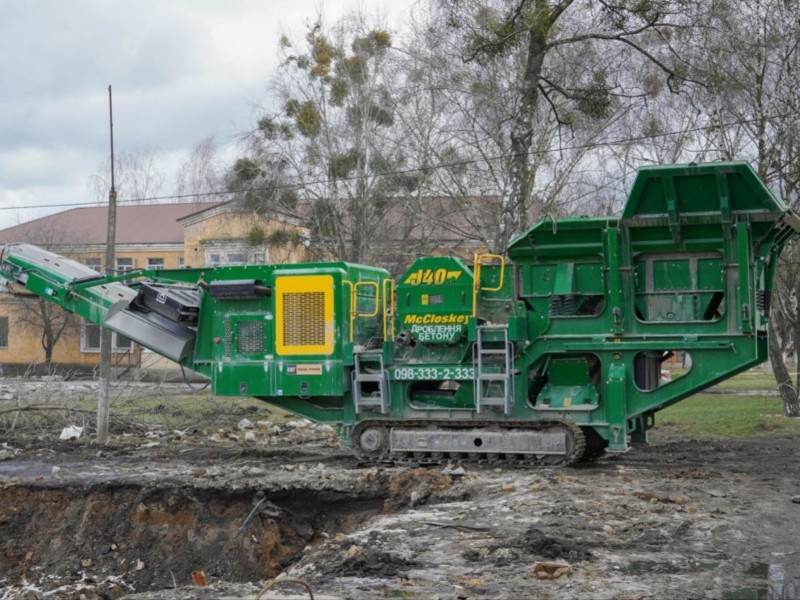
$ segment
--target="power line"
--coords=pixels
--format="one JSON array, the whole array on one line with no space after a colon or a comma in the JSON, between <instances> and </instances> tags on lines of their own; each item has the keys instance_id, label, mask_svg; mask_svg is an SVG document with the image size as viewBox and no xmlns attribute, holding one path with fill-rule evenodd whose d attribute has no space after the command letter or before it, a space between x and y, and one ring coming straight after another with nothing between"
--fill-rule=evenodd
<instances>
[{"instance_id":1,"label":"power line","mask_svg":"<svg viewBox=\"0 0 800 600\"><path fill-rule=\"evenodd\" d=\"M154 196L137 198L119 199L117 204L127 204L155 202L193 198L236 195L250 192L273 191L287 189L296 189L327 184L335 182L355 181L369 177L374 178L413 174L425 171L432 171L489 162L500 161L515 156L509 152L501 155L462 160L439 164L392 171L332 179L328 178L319 180L294 183L288 183L234 190L217 190L206 192ZM609 146L617 146L632 143L717 129L743 125L761 120L755 117L717 124L707 125L667 132L657 133L549 149L537 150L530 150L529 154L538 155L575 150L586 150ZM18 210L32 208L60 208L106 206L105 202L100 200L57 204L48 204L33 206L0 206L0 210ZM790 117L790 114L766 116L767 121Z\"/></svg>"}]
</instances>

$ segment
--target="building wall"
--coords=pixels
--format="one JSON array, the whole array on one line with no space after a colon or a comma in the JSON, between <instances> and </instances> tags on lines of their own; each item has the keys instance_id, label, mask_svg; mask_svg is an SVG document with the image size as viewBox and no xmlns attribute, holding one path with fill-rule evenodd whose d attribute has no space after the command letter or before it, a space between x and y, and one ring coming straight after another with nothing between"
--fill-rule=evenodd
<instances>
[{"instance_id":1,"label":"building wall","mask_svg":"<svg viewBox=\"0 0 800 600\"><path fill-rule=\"evenodd\" d=\"M118 266L123 261L129 261L133 269L147 268L151 266L150 261L160 261L164 268L179 268L183 266L184 250L182 243L156 246L148 246L144 245L119 247L114 251ZM70 253L69 257L77 261L94 267L96 263L102 270L105 260L105 249L99 248L95 249L83 249Z\"/></svg>"},{"instance_id":2,"label":"building wall","mask_svg":"<svg viewBox=\"0 0 800 600\"><path fill-rule=\"evenodd\" d=\"M44 364L45 354L41 344L41 330L25 322L25 302L36 302L35 298L26 298L10 294L0 294L0 320L6 317L8 325L7 347L0 347L0 365L11 366L3 371L21 371L32 365ZM98 349L88 348L84 341L85 327L80 318L74 317L74 323L61 336L54 348L52 363L67 368L93 368L100 363L100 355ZM178 244L118 247L115 252L118 267L130 265L131 269L147 268L152 261L158 261L165 268L180 268L183 258L183 246ZM69 253L69 258L101 270L105 261L105 248L84 248ZM131 349L115 349L113 363L121 366L139 366L142 348L133 343ZM59 252L59 248L53 248L53 252Z\"/></svg>"},{"instance_id":3,"label":"building wall","mask_svg":"<svg viewBox=\"0 0 800 600\"><path fill-rule=\"evenodd\" d=\"M143 244L118 246L116 250L117 269L123 268L138 269L161 265L166 269L205 265L207 256L237 257L243 253L247 255L245 262L301 262L306 259L306 248L297 242L302 239L302 228L280 221L263 218L234 210L220 211L211 210L184 221L184 244ZM24 299L10 294L0 294L0 322L6 317L8 325L7 346L0 348L0 365L14 366L16 370L24 370L27 366L44 362L44 351L41 346L41 329L19 325ZM99 352L85 349L85 327L76 316L74 326L65 332L55 346L52 362L57 365L91 368L99 364ZM54 247L50 249L99 270L104 268L105 248L101 246L82 246L71 245L60 250ZM115 353L115 361L121 366L142 365L142 349L134 343L130 352L119 351ZM288 243L270 243L279 229L286 232L281 238ZM152 354L146 362L152 362Z\"/></svg>"},{"instance_id":4,"label":"building wall","mask_svg":"<svg viewBox=\"0 0 800 600\"><path fill-rule=\"evenodd\" d=\"M224 259L224 255L245 254L247 263L275 263L302 262L307 260L306 247L295 242L301 239L304 231L301 227L247 213L233 210L210 215L200 220L186 221L184 239L185 250L184 257L186 266L198 267L209 264L207 257L211 255L219 255ZM274 243L275 233L278 229L285 233L286 243Z\"/></svg>"},{"instance_id":5,"label":"building wall","mask_svg":"<svg viewBox=\"0 0 800 600\"><path fill-rule=\"evenodd\" d=\"M7 326L7 335L0 335L0 363L5 373L12 370L23 371L30 366L43 364L45 360L45 352L41 344L42 330L26 322L30 314L25 303L37 302L36 298L7 294L0 294L0 330ZM99 351L83 351L82 344L83 329L80 317L73 316L70 323L55 346L52 358L52 364L68 368L80 367L90 369L99 364ZM140 361L141 349L134 344L131 352L115 352L114 363L123 366L137 366Z\"/></svg>"}]
</instances>

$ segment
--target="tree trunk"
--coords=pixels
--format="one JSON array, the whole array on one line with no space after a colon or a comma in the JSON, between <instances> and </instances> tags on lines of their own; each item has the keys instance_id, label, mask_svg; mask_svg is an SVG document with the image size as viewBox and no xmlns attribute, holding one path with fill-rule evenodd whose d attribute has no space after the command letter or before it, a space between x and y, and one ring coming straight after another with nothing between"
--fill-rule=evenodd
<instances>
[{"instance_id":1,"label":"tree trunk","mask_svg":"<svg viewBox=\"0 0 800 600\"><path fill-rule=\"evenodd\" d=\"M525 205L530 189L529 154L533 136L533 122L538 102L538 88L547 46L545 32L549 30L548 26L541 27L538 23L529 29L528 51L521 93L521 104L515 117L511 134L511 155L509 161L509 173L510 191L503 197L497 237L494 242L493 251L498 254L504 253L510 239L519 230L520 213Z\"/></svg>"},{"instance_id":2,"label":"tree trunk","mask_svg":"<svg viewBox=\"0 0 800 600\"><path fill-rule=\"evenodd\" d=\"M800 400L795 386L792 381L790 374L784 359L783 353L778 340L778 336L773 334L774 322L771 318L769 322L768 349L769 355L781 399L783 400L784 415L788 417L796 417L800 416Z\"/></svg>"}]
</instances>

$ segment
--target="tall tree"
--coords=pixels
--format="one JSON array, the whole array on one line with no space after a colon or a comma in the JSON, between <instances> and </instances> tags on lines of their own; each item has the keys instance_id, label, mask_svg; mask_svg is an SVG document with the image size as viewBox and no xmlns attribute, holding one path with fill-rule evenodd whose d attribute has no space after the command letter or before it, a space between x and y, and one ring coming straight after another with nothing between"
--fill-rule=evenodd
<instances>
[{"instance_id":1,"label":"tall tree","mask_svg":"<svg viewBox=\"0 0 800 600\"><path fill-rule=\"evenodd\" d=\"M708 83L698 98L709 124L704 158L746 158L753 162L761 178L780 193L786 202L795 208L800 205L800 125L794 117L800 109L800 4L781 0L756 0L745 4L720 0L713 4L711 27L704 29L703 48ZM778 270L769 326L769 353L787 416L800 416L800 368L796 367L793 380L785 359L786 351L800 340L800 308L797 301L800 284L797 269L800 252L796 243L786 247Z\"/></svg>"},{"instance_id":2,"label":"tall tree","mask_svg":"<svg viewBox=\"0 0 800 600\"><path fill-rule=\"evenodd\" d=\"M311 243L327 255L362 263L392 236L386 225L392 220L387 214L399 195L416 189L416 178L401 175L406 159L391 133L395 125L395 99L392 78L388 76L388 56L393 43L391 33L383 27L369 25L364 17L354 16L343 20L330 29L319 22L310 27L303 41L294 42L285 37L281 41L282 59L279 73L272 83L272 91L279 100L281 109L263 116L251 136L248 155L236 162L228 179L231 189L247 190L243 197L245 204L258 210L285 212L302 221L311 231Z\"/></svg>"},{"instance_id":3,"label":"tall tree","mask_svg":"<svg viewBox=\"0 0 800 600\"><path fill-rule=\"evenodd\" d=\"M562 145L561 132L569 131L577 114L602 122L619 116L620 101L640 98L648 92L630 73L643 70L643 64L660 72L674 91L685 81L687 70L674 47L688 31L695 3L680 0L620 1L596 0L437 0L437 6L447 25L459 33L464 41L461 52L464 61L478 63L485 72L499 73L514 85L512 100L506 103L505 127L497 128L507 136L504 167L507 173L508 188L503 191L494 244L495 251L503 251L511 235L525 226L531 203L542 204L535 194L538 158ZM557 125L556 140L549 143L539 133L548 131L548 121ZM542 214L535 206L532 211L534 218Z\"/></svg>"}]
</instances>

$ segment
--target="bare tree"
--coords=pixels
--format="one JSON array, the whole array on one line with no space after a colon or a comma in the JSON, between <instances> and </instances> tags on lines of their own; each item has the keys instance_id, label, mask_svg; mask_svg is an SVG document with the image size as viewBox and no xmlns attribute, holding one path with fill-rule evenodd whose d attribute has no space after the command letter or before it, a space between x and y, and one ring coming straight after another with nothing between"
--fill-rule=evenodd
<instances>
[{"instance_id":1,"label":"bare tree","mask_svg":"<svg viewBox=\"0 0 800 600\"><path fill-rule=\"evenodd\" d=\"M20 290L12 284L9 289L20 300L19 309L15 314L16 323L39 339L43 353L43 365L48 374L53 368L53 357L57 344L68 335L77 335L80 330L80 319L73 314L48 301ZM76 241L56 227L43 228L40 222L35 222L29 227L22 228L24 241L66 255L75 254Z\"/></svg>"},{"instance_id":2,"label":"bare tree","mask_svg":"<svg viewBox=\"0 0 800 600\"><path fill-rule=\"evenodd\" d=\"M279 111L266 114L259 120L256 133L249 137L249 154L235 163L229 178L230 189L245 190L241 197L245 205L259 211L287 214L303 222L310 232L312 244L327 256L358 262L375 259L374 252L392 234L390 209L418 186L417 177L402 174L406 159L393 134L396 122L396 96L389 68L389 54L392 48L392 35L385 27L370 24L365 16L353 15L328 28L319 22L310 27L303 41L294 43L285 36L281 43L282 61L279 73L272 83L272 91L282 104Z\"/></svg>"},{"instance_id":3,"label":"bare tree","mask_svg":"<svg viewBox=\"0 0 800 600\"><path fill-rule=\"evenodd\" d=\"M16 316L16 323L33 332L41 332L40 342L44 355L44 368L49 374L53 367L53 355L57 344L67 332L75 334L79 331L79 318L54 304L41 298L22 295L22 309Z\"/></svg>"},{"instance_id":4,"label":"bare tree","mask_svg":"<svg viewBox=\"0 0 800 600\"><path fill-rule=\"evenodd\" d=\"M793 207L800 205L800 127L795 117L800 109L800 4L781 0L757 0L746 4L715 3L710 27L703 30L702 49L704 53L707 85L696 99L709 123L705 158L749 158L754 164L760 177L772 187ZM785 415L800 416L800 371L795 371L793 382L785 359L787 350L796 344L800 331L800 308L797 300L800 287L797 265L800 255L796 243L788 246L778 268L769 324L769 353L783 402Z\"/></svg>"},{"instance_id":5,"label":"bare tree","mask_svg":"<svg viewBox=\"0 0 800 600\"><path fill-rule=\"evenodd\" d=\"M160 196L165 195L165 185L166 179L161 166L163 159L160 151L156 147L136 152L118 152L115 157L115 170L116 188L119 193L120 202L131 204L153 203ZM98 168L98 172L89 177L88 187L93 195L99 199L106 199L110 186L110 163L107 161Z\"/></svg>"},{"instance_id":6,"label":"bare tree","mask_svg":"<svg viewBox=\"0 0 800 600\"><path fill-rule=\"evenodd\" d=\"M218 148L215 136L208 136L195 145L186 161L181 167L177 175L175 192L181 199L190 202L219 201L220 197L218 193L222 188L223 179L217 156Z\"/></svg>"},{"instance_id":7,"label":"bare tree","mask_svg":"<svg viewBox=\"0 0 800 600\"><path fill-rule=\"evenodd\" d=\"M505 98L505 119L493 131L502 132L506 140L502 168L507 172L494 243L495 251L502 251L513 233L525 225L530 213L535 218L541 215L541 200L536 193L541 166L562 158L564 132L573 133L576 117L609 126L609 119L617 119L627 103L645 97L648 91L633 74L654 67L674 91L686 81L686 68L674 47L683 31L690 30L692 4L680 1L658 0L643 2L592 0L438 0L436 5L442 21L464 39L460 53L465 62L478 64L485 73L498 73L509 81L499 83L510 93ZM599 144L603 136L569 145L573 147Z\"/></svg>"}]
</instances>

